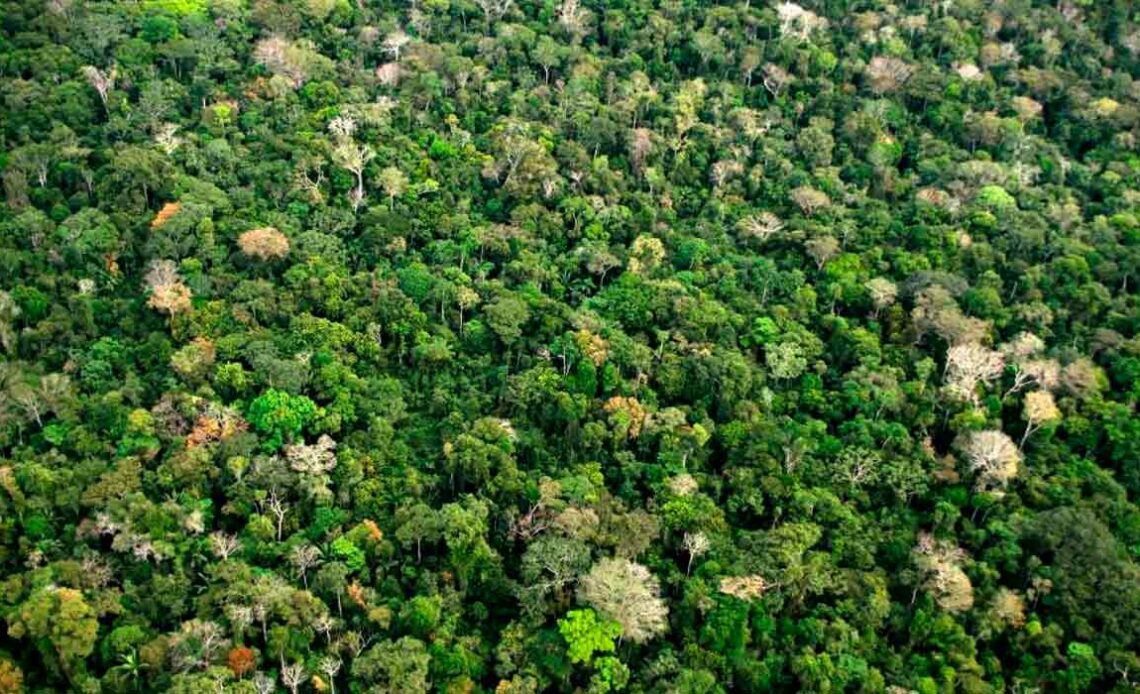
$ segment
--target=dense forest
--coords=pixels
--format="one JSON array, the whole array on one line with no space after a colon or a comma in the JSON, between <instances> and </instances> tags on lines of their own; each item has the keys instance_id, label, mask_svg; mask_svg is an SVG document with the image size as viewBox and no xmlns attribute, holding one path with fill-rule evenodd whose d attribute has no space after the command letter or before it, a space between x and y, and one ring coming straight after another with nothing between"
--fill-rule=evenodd
<instances>
[{"instance_id":1,"label":"dense forest","mask_svg":"<svg viewBox=\"0 0 1140 694\"><path fill-rule=\"evenodd\" d=\"M365 0L4 0L0 40L0 694L24 692L681 692L1126 692L1140 684L1140 8L1129 0Z\"/></svg>"}]
</instances>

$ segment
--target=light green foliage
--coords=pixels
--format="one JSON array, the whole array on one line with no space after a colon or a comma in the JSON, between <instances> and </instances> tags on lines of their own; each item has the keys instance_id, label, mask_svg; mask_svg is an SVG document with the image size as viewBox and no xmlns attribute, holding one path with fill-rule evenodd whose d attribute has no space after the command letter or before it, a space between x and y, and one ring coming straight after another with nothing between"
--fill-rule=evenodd
<instances>
[{"instance_id":1,"label":"light green foliage","mask_svg":"<svg viewBox=\"0 0 1140 694\"><path fill-rule=\"evenodd\" d=\"M363 550L346 537L342 536L337 538L331 543L330 550L334 557L341 561L353 572L359 572L365 569L367 564L366 556Z\"/></svg>"},{"instance_id":2,"label":"light green foliage","mask_svg":"<svg viewBox=\"0 0 1140 694\"><path fill-rule=\"evenodd\" d=\"M991 209L1002 210L1016 208L1017 202L1015 198L1001 186L995 185L990 185L982 188L978 193L977 199L980 204Z\"/></svg>"},{"instance_id":3,"label":"light green foliage","mask_svg":"<svg viewBox=\"0 0 1140 694\"><path fill-rule=\"evenodd\" d=\"M175 16L184 16L198 14L204 14L208 6L207 0L145 0L144 5L147 9L160 11L169 13Z\"/></svg>"},{"instance_id":4,"label":"light green foliage","mask_svg":"<svg viewBox=\"0 0 1140 694\"><path fill-rule=\"evenodd\" d=\"M263 446L268 450L274 450L297 437L308 423L317 415L318 407L307 397L294 395L275 389L270 389L250 403L247 417L256 431L266 436Z\"/></svg>"},{"instance_id":5,"label":"light green foliage","mask_svg":"<svg viewBox=\"0 0 1140 694\"><path fill-rule=\"evenodd\" d=\"M609 653L615 649L615 639L621 635L621 625L613 620L599 619L594 609L572 610L563 618L558 620L559 631L568 645L568 653L573 663L591 663L595 653Z\"/></svg>"}]
</instances>

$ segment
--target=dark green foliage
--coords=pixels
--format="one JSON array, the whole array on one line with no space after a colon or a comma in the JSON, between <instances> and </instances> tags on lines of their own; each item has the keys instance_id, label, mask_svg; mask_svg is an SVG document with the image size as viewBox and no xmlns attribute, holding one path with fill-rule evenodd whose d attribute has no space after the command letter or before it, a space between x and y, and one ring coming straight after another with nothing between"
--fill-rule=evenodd
<instances>
[{"instance_id":1,"label":"dark green foliage","mask_svg":"<svg viewBox=\"0 0 1140 694\"><path fill-rule=\"evenodd\" d=\"M418 2L146 0L134 3L9 0L0 31L0 691L280 691L399 692L1130 691L1140 685L1140 34L1137 4L1118 0L904 2Z\"/></svg>"}]
</instances>

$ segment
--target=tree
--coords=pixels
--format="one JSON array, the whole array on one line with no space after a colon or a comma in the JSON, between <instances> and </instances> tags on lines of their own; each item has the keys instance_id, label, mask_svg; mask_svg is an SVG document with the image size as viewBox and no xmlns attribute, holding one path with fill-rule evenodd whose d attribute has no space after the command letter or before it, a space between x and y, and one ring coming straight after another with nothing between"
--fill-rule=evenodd
<instances>
[{"instance_id":1,"label":"tree","mask_svg":"<svg viewBox=\"0 0 1140 694\"><path fill-rule=\"evenodd\" d=\"M284 447L285 458L292 470L306 476L315 477L326 475L336 467L337 462L335 453L337 446L336 442L326 434L322 434L315 444L310 445L302 443L291 444Z\"/></svg>"},{"instance_id":2,"label":"tree","mask_svg":"<svg viewBox=\"0 0 1140 694\"><path fill-rule=\"evenodd\" d=\"M82 660L94 651L99 627L95 611L86 601L81 592L73 589L48 586L33 593L9 618L9 635L15 638L29 637L37 641L42 654L58 664L70 679Z\"/></svg>"},{"instance_id":3,"label":"tree","mask_svg":"<svg viewBox=\"0 0 1140 694\"><path fill-rule=\"evenodd\" d=\"M289 689L292 694L296 694L308 676L303 663L293 663L282 667L280 676L283 684Z\"/></svg>"},{"instance_id":4,"label":"tree","mask_svg":"<svg viewBox=\"0 0 1140 694\"><path fill-rule=\"evenodd\" d=\"M1088 689L1097 679L1101 674L1102 666L1095 654L1095 650L1090 645L1080 642L1070 642L1066 651L1066 659L1068 666L1064 673L1064 679L1068 684L1072 691L1082 691Z\"/></svg>"},{"instance_id":5,"label":"tree","mask_svg":"<svg viewBox=\"0 0 1140 694\"><path fill-rule=\"evenodd\" d=\"M1027 423L1025 431L1019 444L1019 448L1023 447L1030 435L1039 429L1045 424L1059 420L1062 415L1054 400L1052 394L1047 391L1033 391L1025 395L1023 415Z\"/></svg>"},{"instance_id":6,"label":"tree","mask_svg":"<svg viewBox=\"0 0 1140 694\"><path fill-rule=\"evenodd\" d=\"M1005 365L1004 358L1000 352L989 349L976 343L966 343L952 346L947 354L944 378L947 388L954 396L970 401L975 408L979 405L978 386L991 384L1002 374Z\"/></svg>"},{"instance_id":7,"label":"tree","mask_svg":"<svg viewBox=\"0 0 1140 694\"><path fill-rule=\"evenodd\" d=\"M1001 347L1002 351L1015 370L1014 382L1006 392L1007 396L1031 386L1036 386L1043 389L1052 390L1060 384L1061 366L1054 360L1039 357L1039 353L1044 350L1045 344L1040 338L1030 332L1023 332Z\"/></svg>"},{"instance_id":8,"label":"tree","mask_svg":"<svg viewBox=\"0 0 1140 694\"><path fill-rule=\"evenodd\" d=\"M289 559L302 579L305 587L308 588L308 574L309 570L319 565L322 554L319 548L309 545L299 545L294 547L290 554Z\"/></svg>"},{"instance_id":9,"label":"tree","mask_svg":"<svg viewBox=\"0 0 1140 694\"><path fill-rule=\"evenodd\" d=\"M380 172L379 177L380 184L389 199L390 209L394 207L394 200L404 194L407 187L408 181L406 177L400 169L394 166L390 166L385 168Z\"/></svg>"},{"instance_id":10,"label":"tree","mask_svg":"<svg viewBox=\"0 0 1140 694\"><path fill-rule=\"evenodd\" d=\"M307 42L291 42L281 36L272 36L258 42L254 50L253 57L257 63L265 66L271 73L284 79L293 89L298 89L304 85L313 74L326 72L331 69L331 61L318 53L313 45Z\"/></svg>"},{"instance_id":11,"label":"tree","mask_svg":"<svg viewBox=\"0 0 1140 694\"><path fill-rule=\"evenodd\" d=\"M335 679L342 667L343 663L341 659L335 656L330 655L323 658L318 662L317 669L325 675L329 686L331 694L335 694Z\"/></svg>"},{"instance_id":12,"label":"tree","mask_svg":"<svg viewBox=\"0 0 1140 694\"><path fill-rule=\"evenodd\" d=\"M604 558L598 561L590 571L580 580L579 599L592 606L601 616L620 624L622 637L637 643L644 643L665 632L668 627L668 610L663 600L659 597L659 583L646 567L628 560Z\"/></svg>"},{"instance_id":13,"label":"tree","mask_svg":"<svg viewBox=\"0 0 1140 694\"><path fill-rule=\"evenodd\" d=\"M484 13L486 24L488 28L495 22L499 20L507 14L513 7L513 0L476 0L476 3Z\"/></svg>"},{"instance_id":14,"label":"tree","mask_svg":"<svg viewBox=\"0 0 1140 694\"><path fill-rule=\"evenodd\" d=\"M870 88L874 93L879 94L894 92L904 85L914 75L915 69L904 61L892 56L876 56L871 60L866 69L866 75Z\"/></svg>"},{"instance_id":15,"label":"tree","mask_svg":"<svg viewBox=\"0 0 1140 694\"><path fill-rule=\"evenodd\" d=\"M744 600L756 600L762 597L772 586L761 576L756 574L747 576L733 577L725 577L720 580L719 587L719 592Z\"/></svg>"},{"instance_id":16,"label":"tree","mask_svg":"<svg viewBox=\"0 0 1140 694\"><path fill-rule=\"evenodd\" d=\"M111 91L114 87L117 76L117 70L116 66L112 66L109 70L105 71L99 69L93 66L87 65L82 68L82 72L85 78L97 92L104 107L107 108L108 98Z\"/></svg>"},{"instance_id":17,"label":"tree","mask_svg":"<svg viewBox=\"0 0 1140 694\"><path fill-rule=\"evenodd\" d=\"M522 602L523 609L541 613L546 606L544 602L550 595L557 595L569 587L590 568L591 559L589 547L580 540L545 534L529 544L522 556L520 571Z\"/></svg>"},{"instance_id":18,"label":"tree","mask_svg":"<svg viewBox=\"0 0 1140 694\"><path fill-rule=\"evenodd\" d=\"M192 292L183 282L173 261L167 260L161 260L153 263L145 278L146 283L151 292L147 305L171 316L187 312L191 309Z\"/></svg>"},{"instance_id":19,"label":"tree","mask_svg":"<svg viewBox=\"0 0 1140 694\"><path fill-rule=\"evenodd\" d=\"M708 537L703 533L698 531L694 533L685 533L683 540L683 546L688 555L688 561L686 567L686 577L690 574L694 559L707 553L711 546Z\"/></svg>"},{"instance_id":20,"label":"tree","mask_svg":"<svg viewBox=\"0 0 1140 694\"><path fill-rule=\"evenodd\" d=\"M1004 487L1017 476L1022 457L1018 447L1007 435L997 430L970 432L959 439L958 447L965 457L971 471L976 477L978 489L984 490L994 487Z\"/></svg>"},{"instance_id":21,"label":"tree","mask_svg":"<svg viewBox=\"0 0 1140 694\"><path fill-rule=\"evenodd\" d=\"M222 561L226 561L231 556L241 550L242 544L236 536L225 533L221 531L216 531L210 535L210 545L212 550Z\"/></svg>"},{"instance_id":22,"label":"tree","mask_svg":"<svg viewBox=\"0 0 1140 694\"><path fill-rule=\"evenodd\" d=\"M238 238L238 245L244 255L261 260L278 260L287 256L289 251L289 242L287 237L273 227L262 227L243 232Z\"/></svg>"},{"instance_id":23,"label":"tree","mask_svg":"<svg viewBox=\"0 0 1140 694\"><path fill-rule=\"evenodd\" d=\"M581 6L580 0L563 0L557 13L559 23L562 27L571 37L574 42L578 42L587 31L591 12Z\"/></svg>"},{"instance_id":24,"label":"tree","mask_svg":"<svg viewBox=\"0 0 1140 694\"><path fill-rule=\"evenodd\" d=\"M874 317L878 317L880 312L894 304L897 298L898 293L898 289L896 284L885 278L878 277L867 281L864 285L870 295L874 309Z\"/></svg>"},{"instance_id":25,"label":"tree","mask_svg":"<svg viewBox=\"0 0 1140 694\"><path fill-rule=\"evenodd\" d=\"M958 548L935 539L925 534L920 536L915 552L916 561L925 578L923 586L930 592L939 606L948 612L954 613L966 611L973 606L974 598L972 584L960 566L966 555Z\"/></svg>"},{"instance_id":26,"label":"tree","mask_svg":"<svg viewBox=\"0 0 1140 694\"><path fill-rule=\"evenodd\" d=\"M838 240L829 235L825 235L811 239L806 242L805 246L809 256L815 261L818 270L822 270L825 264L839 253L840 247Z\"/></svg>"},{"instance_id":27,"label":"tree","mask_svg":"<svg viewBox=\"0 0 1140 694\"><path fill-rule=\"evenodd\" d=\"M792 199L805 215L812 216L819 211L831 205L831 199L823 192L808 186L801 186L791 191L790 195Z\"/></svg>"},{"instance_id":28,"label":"tree","mask_svg":"<svg viewBox=\"0 0 1140 694\"><path fill-rule=\"evenodd\" d=\"M779 217L769 212L761 212L761 213L744 218L739 221L737 227L746 238L750 238L762 243L768 240L781 232L785 225Z\"/></svg>"},{"instance_id":29,"label":"tree","mask_svg":"<svg viewBox=\"0 0 1140 694\"><path fill-rule=\"evenodd\" d=\"M8 292L0 290L0 347L9 352L13 350L16 344L17 333L14 326L22 311L19 306Z\"/></svg>"},{"instance_id":30,"label":"tree","mask_svg":"<svg viewBox=\"0 0 1140 694\"><path fill-rule=\"evenodd\" d=\"M406 636L394 641L390 640L374 645L359 656L352 664L352 675L355 680L369 685L373 691L394 694L399 692L428 691L432 688L429 676L429 666L431 659L423 642L411 637Z\"/></svg>"},{"instance_id":31,"label":"tree","mask_svg":"<svg viewBox=\"0 0 1140 694\"><path fill-rule=\"evenodd\" d=\"M828 23L826 19L809 10L795 3L789 2L783 2L776 7L780 25L780 31L782 35L789 35L801 40L805 40L815 31L826 27Z\"/></svg>"},{"instance_id":32,"label":"tree","mask_svg":"<svg viewBox=\"0 0 1140 694\"><path fill-rule=\"evenodd\" d=\"M781 93L794 79L792 75L782 67L774 63L766 63L763 70L764 73L763 84L766 89L774 99L778 99Z\"/></svg>"},{"instance_id":33,"label":"tree","mask_svg":"<svg viewBox=\"0 0 1140 694\"><path fill-rule=\"evenodd\" d=\"M615 648L615 639L622 635L622 627L618 622L609 620L599 620L596 611L589 609L569 611L564 618L558 620L559 631L566 641L571 662L589 664L593 659L595 653L606 653L613 652Z\"/></svg>"},{"instance_id":34,"label":"tree","mask_svg":"<svg viewBox=\"0 0 1140 694\"><path fill-rule=\"evenodd\" d=\"M410 0L405 8L356 0L147 0L143 1L15 0L4 7L0 60L0 454L0 610L10 643L0 644L0 690L98 692L479 692L941 691L1123 691L1140 686L1140 416L1140 36L1134 3L1121 0L648 2Z\"/></svg>"},{"instance_id":35,"label":"tree","mask_svg":"<svg viewBox=\"0 0 1140 694\"><path fill-rule=\"evenodd\" d=\"M350 172L355 176L357 184L352 196L354 212L365 199L364 193L363 174L366 165L376 157L376 153L373 148L366 144L360 145L353 141L352 136L356 129L356 121L350 118L337 118L330 121L329 128L336 138L332 151L332 158L334 163Z\"/></svg>"},{"instance_id":36,"label":"tree","mask_svg":"<svg viewBox=\"0 0 1140 694\"><path fill-rule=\"evenodd\" d=\"M562 57L562 50L558 43L548 36L542 36L534 48L532 54L535 60L544 69L544 82L550 83L550 72L551 68L556 67L561 63Z\"/></svg>"},{"instance_id":37,"label":"tree","mask_svg":"<svg viewBox=\"0 0 1140 694\"><path fill-rule=\"evenodd\" d=\"M388 35L385 39L383 44L384 50L392 55L392 59L397 62L400 60L400 53L403 48L411 42L411 37L401 30L396 30Z\"/></svg>"},{"instance_id":38,"label":"tree","mask_svg":"<svg viewBox=\"0 0 1140 694\"><path fill-rule=\"evenodd\" d=\"M441 538L441 528L439 515L429 506L421 501L411 505L402 507L396 511L396 519L397 527L394 535L400 542L406 545L412 543L416 545L416 560L417 564L421 563L423 558L422 545L424 541L433 542Z\"/></svg>"},{"instance_id":39,"label":"tree","mask_svg":"<svg viewBox=\"0 0 1140 694\"><path fill-rule=\"evenodd\" d=\"M936 284L920 290L915 299L915 305L911 313L915 328L920 336L932 332L951 345L958 345L970 343L982 343L989 327L983 320L963 315L952 294L944 285Z\"/></svg>"},{"instance_id":40,"label":"tree","mask_svg":"<svg viewBox=\"0 0 1140 694\"><path fill-rule=\"evenodd\" d=\"M4 694L22 694L24 690L23 685L23 672L14 664L6 659L0 662L0 691Z\"/></svg>"},{"instance_id":41,"label":"tree","mask_svg":"<svg viewBox=\"0 0 1140 694\"><path fill-rule=\"evenodd\" d=\"M228 652L226 658L226 664L238 679L242 679L256 668L256 658L254 652L250 649L246 647L235 647Z\"/></svg>"},{"instance_id":42,"label":"tree","mask_svg":"<svg viewBox=\"0 0 1140 694\"><path fill-rule=\"evenodd\" d=\"M777 379L786 380L796 378L803 374L807 366L807 361L803 354L802 348L796 343L790 340L768 346L765 350L765 362L772 376Z\"/></svg>"},{"instance_id":43,"label":"tree","mask_svg":"<svg viewBox=\"0 0 1140 694\"><path fill-rule=\"evenodd\" d=\"M269 389L250 403L247 417L254 429L265 436L264 447L268 450L276 450L299 435L306 425L312 421L318 413L318 408L308 397L294 395L275 389Z\"/></svg>"},{"instance_id":44,"label":"tree","mask_svg":"<svg viewBox=\"0 0 1140 694\"><path fill-rule=\"evenodd\" d=\"M520 299L508 296L487 305L484 311L487 317L488 325L508 347L513 346L523 334L523 326L529 320L530 312L525 302Z\"/></svg>"}]
</instances>

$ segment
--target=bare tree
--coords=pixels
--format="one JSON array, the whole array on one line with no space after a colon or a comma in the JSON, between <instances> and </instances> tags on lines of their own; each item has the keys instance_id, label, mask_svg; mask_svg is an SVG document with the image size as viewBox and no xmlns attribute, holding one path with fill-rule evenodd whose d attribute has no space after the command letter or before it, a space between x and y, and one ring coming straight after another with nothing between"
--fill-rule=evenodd
<instances>
[{"instance_id":1,"label":"bare tree","mask_svg":"<svg viewBox=\"0 0 1140 694\"><path fill-rule=\"evenodd\" d=\"M957 446L966 459L971 471L976 475L976 486L981 490L987 490L996 487L1003 487L1017 475L1022 457L1020 450L1006 434L999 430L971 431L957 442Z\"/></svg>"},{"instance_id":2,"label":"bare tree","mask_svg":"<svg viewBox=\"0 0 1140 694\"><path fill-rule=\"evenodd\" d=\"M770 584L759 574L738 577L721 577L718 589L721 593L735 597L742 600L755 600L763 596L775 584Z\"/></svg>"},{"instance_id":3,"label":"bare tree","mask_svg":"<svg viewBox=\"0 0 1140 694\"><path fill-rule=\"evenodd\" d=\"M223 561L227 560L235 553L241 550L242 545L239 539L234 535L220 531L211 534L209 538L212 551Z\"/></svg>"},{"instance_id":4,"label":"bare tree","mask_svg":"<svg viewBox=\"0 0 1140 694\"><path fill-rule=\"evenodd\" d=\"M583 601L591 605L602 615L622 625L623 636L636 643L644 643L664 632L668 626L668 609L659 595L659 582L646 567L626 559L605 558L598 561L587 575L581 579L579 594Z\"/></svg>"},{"instance_id":5,"label":"bare tree","mask_svg":"<svg viewBox=\"0 0 1140 694\"><path fill-rule=\"evenodd\" d=\"M275 488L271 492L266 502L268 509L276 517L276 537L277 541L281 541L283 533L283 525L285 517L289 510L288 506L279 496Z\"/></svg>"},{"instance_id":6,"label":"bare tree","mask_svg":"<svg viewBox=\"0 0 1140 694\"><path fill-rule=\"evenodd\" d=\"M352 173L357 178L357 185L355 191L358 200L362 201L364 197L363 172L368 163L374 159L376 155L375 151L368 145L360 145L346 139L339 142L333 147L332 156L334 163Z\"/></svg>"},{"instance_id":7,"label":"bare tree","mask_svg":"<svg viewBox=\"0 0 1140 694\"><path fill-rule=\"evenodd\" d=\"M978 386L990 383L997 379L1003 372L1005 363L1003 355L997 351L989 349L977 343L966 343L951 347L948 352L944 376L944 380L949 391L954 395L970 401L976 408L979 404Z\"/></svg>"},{"instance_id":8,"label":"bare tree","mask_svg":"<svg viewBox=\"0 0 1140 694\"><path fill-rule=\"evenodd\" d=\"M974 600L972 584L961 567L965 554L960 548L938 540L924 533L920 537L914 552L916 563L926 578L921 586L931 593L939 607L948 612L956 613L968 610L973 606Z\"/></svg>"},{"instance_id":9,"label":"bare tree","mask_svg":"<svg viewBox=\"0 0 1140 694\"><path fill-rule=\"evenodd\" d=\"M350 657L354 659L360 655L372 640L372 636L366 637L362 636L359 632L350 630L340 636L334 646L335 649L347 653Z\"/></svg>"},{"instance_id":10,"label":"bare tree","mask_svg":"<svg viewBox=\"0 0 1140 694\"><path fill-rule=\"evenodd\" d=\"M337 116L330 120L328 127L329 132L333 135L337 142L350 141L352 140L357 129L357 123L356 119L350 116Z\"/></svg>"},{"instance_id":11,"label":"bare tree","mask_svg":"<svg viewBox=\"0 0 1140 694\"><path fill-rule=\"evenodd\" d=\"M737 224L738 230L746 237L755 239L762 243L768 240L783 230L785 226L783 221L772 212L762 212L742 219Z\"/></svg>"},{"instance_id":12,"label":"bare tree","mask_svg":"<svg viewBox=\"0 0 1140 694\"><path fill-rule=\"evenodd\" d=\"M289 689L292 694L296 694L307 678L307 673L303 664L298 662L282 667L280 675L283 684Z\"/></svg>"},{"instance_id":13,"label":"bare tree","mask_svg":"<svg viewBox=\"0 0 1140 694\"><path fill-rule=\"evenodd\" d=\"M653 135L652 131L646 128L636 128L631 131L629 141L629 149L632 167L635 172L640 173L643 171L645 162L652 150L653 142Z\"/></svg>"},{"instance_id":14,"label":"bare tree","mask_svg":"<svg viewBox=\"0 0 1140 694\"><path fill-rule=\"evenodd\" d=\"M182 313L191 310L192 293L189 288L184 284L173 260L158 260L153 262L150 269L144 279L152 293L148 301L148 306L172 316L178 313Z\"/></svg>"},{"instance_id":15,"label":"bare tree","mask_svg":"<svg viewBox=\"0 0 1140 694\"><path fill-rule=\"evenodd\" d=\"M313 622L313 627L326 638L326 645L331 645L331 633L335 630L337 623L336 619L332 617L329 613L325 612L318 616Z\"/></svg>"},{"instance_id":16,"label":"bare tree","mask_svg":"<svg viewBox=\"0 0 1140 694\"><path fill-rule=\"evenodd\" d=\"M328 684L330 688L330 694L335 694L335 677L339 672L343 664L340 658L333 656L327 656L322 658L318 665L319 670L328 677Z\"/></svg>"},{"instance_id":17,"label":"bare tree","mask_svg":"<svg viewBox=\"0 0 1140 694\"><path fill-rule=\"evenodd\" d=\"M989 324L982 320L964 315L949 290L938 283L921 290L915 298L915 305L911 315L917 332L920 336L933 332L951 345L956 345L982 341L988 333Z\"/></svg>"},{"instance_id":18,"label":"bare tree","mask_svg":"<svg viewBox=\"0 0 1140 694\"><path fill-rule=\"evenodd\" d=\"M873 317L877 318L880 312L894 304L897 299L898 291L898 287L894 282L882 277L877 277L866 282L864 286L870 295L874 309Z\"/></svg>"},{"instance_id":19,"label":"bare tree","mask_svg":"<svg viewBox=\"0 0 1140 694\"><path fill-rule=\"evenodd\" d=\"M1051 390L1060 384L1061 368L1058 362L1052 359L1035 359L1023 362L1014 362L1015 370L1014 381L1010 388L1006 391L1005 395L1011 395L1031 386L1035 386L1047 390Z\"/></svg>"},{"instance_id":20,"label":"bare tree","mask_svg":"<svg viewBox=\"0 0 1140 694\"><path fill-rule=\"evenodd\" d=\"M574 41L579 41L588 29L587 24L589 20L589 11L582 8L580 0L563 0L558 11L558 20L560 25L570 34Z\"/></svg>"},{"instance_id":21,"label":"bare tree","mask_svg":"<svg viewBox=\"0 0 1140 694\"><path fill-rule=\"evenodd\" d=\"M407 44L411 42L411 37L402 30L396 30L388 35L383 42L383 47L384 51L392 55L394 61L400 61L400 52Z\"/></svg>"},{"instance_id":22,"label":"bare tree","mask_svg":"<svg viewBox=\"0 0 1140 694\"><path fill-rule=\"evenodd\" d=\"M272 694L276 689L274 681L263 673L259 672L254 675L252 681L255 691L259 694Z\"/></svg>"},{"instance_id":23,"label":"bare tree","mask_svg":"<svg viewBox=\"0 0 1140 694\"><path fill-rule=\"evenodd\" d=\"M155 136L155 144L169 156L173 154L184 142L183 138L179 137L177 133L179 126L172 123L166 123L157 129Z\"/></svg>"},{"instance_id":24,"label":"bare tree","mask_svg":"<svg viewBox=\"0 0 1140 694\"><path fill-rule=\"evenodd\" d=\"M102 71L95 67L88 65L81 69L83 75L91 85L97 92L105 109L107 106L109 93L114 87L117 75L117 69L114 65L106 72Z\"/></svg>"},{"instance_id":25,"label":"bare tree","mask_svg":"<svg viewBox=\"0 0 1140 694\"><path fill-rule=\"evenodd\" d=\"M11 350L16 344L17 333L14 326L17 320L22 314L21 308L8 292L0 290L0 347L7 351Z\"/></svg>"},{"instance_id":26,"label":"bare tree","mask_svg":"<svg viewBox=\"0 0 1140 694\"><path fill-rule=\"evenodd\" d=\"M913 66L898 58L890 56L875 56L867 66L866 73L872 93L881 94L895 91L901 87L912 77L916 70Z\"/></svg>"},{"instance_id":27,"label":"bare tree","mask_svg":"<svg viewBox=\"0 0 1140 694\"><path fill-rule=\"evenodd\" d=\"M310 46L291 42L281 36L274 36L259 41L255 48L253 56L256 62L265 66L275 75L287 78L294 89L302 87L309 78L310 66L314 61L315 53Z\"/></svg>"},{"instance_id":28,"label":"bare tree","mask_svg":"<svg viewBox=\"0 0 1140 694\"><path fill-rule=\"evenodd\" d=\"M482 10L488 27L494 22L499 20L509 12L514 4L513 0L476 0L476 2Z\"/></svg>"},{"instance_id":29,"label":"bare tree","mask_svg":"<svg viewBox=\"0 0 1140 694\"><path fill-rule=\"evenodd\" d=\"M790 196L806 216L812 216L818 211L830 205L832 200L823 192L809 186L801 186L791 191Z\"/></svg>"},{"instance_id":30,"label":"bare tree","mask_svg":"<svg viewBox=\"0 0 1140 694\"><path fill-rule=\"evenodd\" d=\"M1044 342L1033 333L1023 332L1000 348L1015 369L1014 381L1004 395L1010 395L1032 386L1047 390L1055 389L1060 384L1061 370L1058 361L1037 356L1045 349Z\"/></svg>"},{"instance_id":31,"label":"bare tree","mask_svg":"<svg viewBox=\"0 0 1140 694\"><path fill-rule=\"evenodd\" d=\"M206 669L224 651L228 644L220 626L214 622L194 619L183 623L179 632L172 636L170 648L172 663L175 670L183 672L195 669Z\"/></svg>"},{"instance_id":32,"label":"bare tree","mask_svg":"<svg viewBox=\"0 0 1140 694\"><path fill-rule=\"evenodd\" d=\"M393 87L397 85L402 74L402 69L398 63L394 62L388 62L377 67L374 73L379 83L383 86Z\"/></svg>"},{"instance_id":33,"label":"bare tree","mask_svg":"<svg viewBox=\"0 0 1140 694\"><path fill-rule=\"evenodd\" d=\"M1018 447L1023 447L1028 438L1044 424L1061 419L1062 415L1054 400L1053 395L1047 391L1032 391L1025 396L1023 415L1027 422L1027 426Z\"/></svg>"},{"instance_id":34,"label":"bare tree","mask_svg":"<svg viewBox=\"0 0 1140 694\"><path fill-rule=\"evenodd\" d=\"M789 2L783 2L776 7L781 24L781 34L801 40L807 40L813 32L819 29L824 29L828 24L827 20L795 3Z\"/></svg>"},{"instance_id":35,"label":"bare tree","mask_svg":"<svg viewBox=\"0 0 1140 694\"><path fill-rule=\"evenodd\" d=\"M337 465L335 454L337 443L326 434L322 434L314 445L300 444L287 445L284 450L291 469L302 474L315 476L330 473Z\"/></svg>"},{"instance_id":36,"label":"bare tree","mask_svg":"<svg viewBox=\"0 0 1140 694\"><path fill-rule=\"evenodd\" d=\"M793 76L786 70L780 66L773 63L766 63L763 69L763 84L766 90L770 93L772 97L778 99L784 88L794 80Z\"/></svg>"},{"instance_id":37,"label":"bare tree","mask_svg":"<svg viewBox=\"0 0 1140 694\"><path fill-rule=\"evenodd\" d=\"M308 570L318 565L322 556L321 550L314 546L305 544L294 547L290 555L290 561L296 569L303 581L305 587L307 590L307 574Z\"/></svg>"},{"instance_id":38,"label":"bare tree","mask_svg":"<svg viewBox=\"0 0 1140 694\"><path fill-rule=\"evenodd\" d=\"M824 235L806 241L805 247L808 254L815 262L818 270L822 270L828 261L838 255L840 249L840 245L837 239L830 235Z\"/></svg>"},{"instance_id":39,"label":"bare tree","mask_svg":"<svg viewBox=\"0 0 1140 694\"><path fill-rule=\"evenodd\" d=\"M686 578L690 575L692 564L695 558L708 552L710 548L710 542L708 537L702 532L698 532L692 533L685 533L683 541L683 546L688 554L688 560L686 570Z\"/></svg>"},{"instance_id":40,"label":"bare tree","mask_svg":"<svg viewBox=\"0 0 1140 694\"><path fill-rule=\"evenodd\" d=\"M252 608L247 605L235 604L232 603L225 606L225 611L226 615L234 631L235 637L240 638L244 636L245 630L252 624L254 617Z\"/></svg>"}]
</instances>

